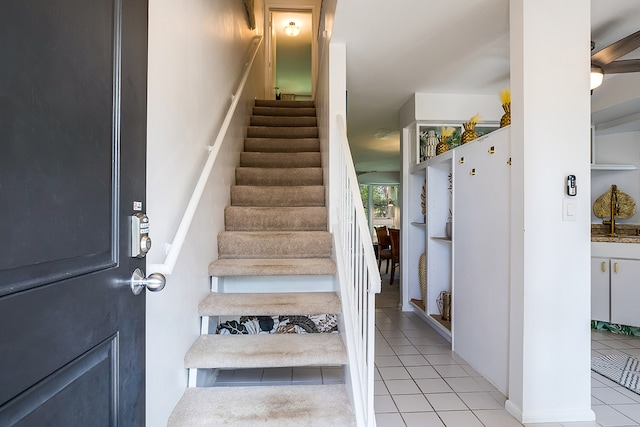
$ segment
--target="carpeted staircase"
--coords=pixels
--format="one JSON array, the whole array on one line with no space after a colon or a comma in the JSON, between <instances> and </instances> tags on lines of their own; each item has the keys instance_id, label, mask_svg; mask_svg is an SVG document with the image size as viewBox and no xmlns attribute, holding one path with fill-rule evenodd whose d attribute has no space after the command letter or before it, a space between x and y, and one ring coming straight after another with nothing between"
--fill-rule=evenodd
<instances>
[{"instance_id":1,"label":"carpeted staircase","mask_svg":"<svg viewBox=\"0 0 640 427\"><path fill-rule=\"evenodd\" d=\"M312 101L262 101L257 99L236 174L236 185L231 187L231 206L225 207L225 231L218 235L219 258L209 266L209 274L227 280L252 277L253 287L273 283L266 277L298 278L296 288L312 282L311 277L336 275L336 267L332 258L332 237L328 231L323 174L314 105ZM307 385L208 387L189 387L170 416L168 426L347 426L356 424L345 384ZM345 366L348 360L341 335L337 333L225 335L210 333L206 328L185 357L185 367L194 370L321 366ZM273 292L265 288L258 293L240 292L210 293L199 305L199 314L207 326L209 317L226 316L289 316L317 314L337 314L341 312L340 301L335 292L316 292L312 286L307 292Z\"/></svg>"}]
</instances>

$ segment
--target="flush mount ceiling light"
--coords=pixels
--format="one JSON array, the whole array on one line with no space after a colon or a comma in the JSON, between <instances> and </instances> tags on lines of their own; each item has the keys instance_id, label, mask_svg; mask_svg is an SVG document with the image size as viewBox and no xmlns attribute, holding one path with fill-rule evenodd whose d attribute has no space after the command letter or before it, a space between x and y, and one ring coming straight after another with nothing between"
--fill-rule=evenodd
<instances>
[{"instance_id":1,"label":"flush mount ceiling light","mask_svg":"<svg viewBox=\"0 0 640 427\"><path fill-rule=\"evenodd\" d=\"M598 87L602 84L604 76L604 75L603 71L601 67L592 65L591 67L590 78L590 89L592 90Z\"/></svg>"},{"instance_id":2,"label":"flush mount ceiling light","mask_svg":"<svg viewBox=\"0 0 640 427\"><path fill-rule=\"evenodd\" d=\"M296 26L295 22L291 21L288 25L284 27L285 34L290 37L295 37L299 35L300 31L300 27Z\"/></svg>"}]
</instances>

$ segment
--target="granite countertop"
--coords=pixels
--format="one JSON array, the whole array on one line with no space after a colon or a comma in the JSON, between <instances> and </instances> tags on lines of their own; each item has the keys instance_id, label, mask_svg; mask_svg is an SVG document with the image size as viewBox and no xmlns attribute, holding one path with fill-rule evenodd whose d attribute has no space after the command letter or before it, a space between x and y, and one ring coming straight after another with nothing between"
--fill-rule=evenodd
<instances>
[{"instance_id":1,"label":"granite countertop","mask_svg":"<svg viewBox=\"0 0 640 427\"><path fill-rule=\"evenodd\" d=\"M609 236L610 230L610 226L602 224L591 224L591 242L602 242L625 243L640 243L640 225L632 224L616 224L615 228L616 236Z\"/></svg>"}]
</instances>

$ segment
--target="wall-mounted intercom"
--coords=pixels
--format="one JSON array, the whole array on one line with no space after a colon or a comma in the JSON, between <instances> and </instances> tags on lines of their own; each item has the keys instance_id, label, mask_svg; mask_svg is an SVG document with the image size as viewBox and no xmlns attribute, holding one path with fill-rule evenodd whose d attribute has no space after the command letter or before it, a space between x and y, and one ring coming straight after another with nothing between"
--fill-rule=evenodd
<instances>
[{"instance_id":1,"label":"wall-mounted intercom","mask_svg":"<svg viewBox=\"0 0 640 427\"><path fill-rule=\"evenodd\" d=\"M577 192L576 180L576 176L574 175L568 175L567 178L567 195L572 196L576 196Z\"/></svg>"},{"instance_id":2,"label":"wall-mounted intercom","mask_svg":"<svg viewBox=\"0 0 640 427\"><path fill-rule=\"evenodd\" d=\"M138 258L144 258L150 249L151 247L151 240L149 236L149 219L145 213L136 213L131 216L131 257Z\"/></svg>"}]
</instances>

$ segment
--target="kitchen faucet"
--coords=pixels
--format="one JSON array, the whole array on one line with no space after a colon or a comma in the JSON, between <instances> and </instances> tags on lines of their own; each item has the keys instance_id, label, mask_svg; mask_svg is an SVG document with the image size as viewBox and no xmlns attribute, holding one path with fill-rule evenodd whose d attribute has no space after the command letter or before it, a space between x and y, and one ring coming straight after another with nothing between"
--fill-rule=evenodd
<instances>
[{"instance_id":1,"label":"kitchen faucet","mask_svg":"<svg viewBox=\"0 0 640 427\"><path fill-rule=\"evenodd\" d=\"M608 221L603 220L603 225L610 225L610 231L609 236L616 237L615 228L615 216L620 214L619 205L617 191L617 187L615 184L611 186L610 215L610 220Z\"/></svg>"}]
</instances>

